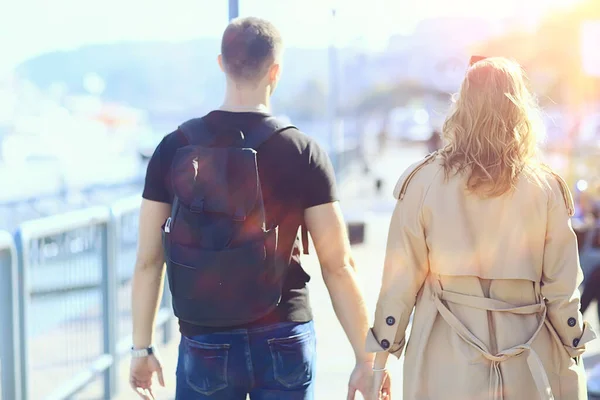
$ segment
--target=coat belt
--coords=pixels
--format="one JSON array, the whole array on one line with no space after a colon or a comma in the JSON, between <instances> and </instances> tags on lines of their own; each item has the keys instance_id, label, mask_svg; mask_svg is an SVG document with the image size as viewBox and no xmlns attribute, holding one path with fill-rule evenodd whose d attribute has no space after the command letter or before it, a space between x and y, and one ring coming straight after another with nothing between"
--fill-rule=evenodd
<instances>
[{"instance_id":1,"label":"coat belt","mask_svg":"<svg viewBox=\"0 0 600 400\"><path fill-rule=\"evenodd\" d=\"M544 300L540 299L540 303L517 307L508 303L498 300L449 292L442 289L439 281L432 277L434 302L441 316L458 335L468 344L477 350L485 358L491 362L490 373L490 400L502 400L504 395L502 375L500 368L500 363L512 357L527 353L527 363L539 393L541 400L554 400L547 374L537 353L532 349L531 345L544 325L547 311ZM496 354L492 354L484 343L478 338L448 309L444 302L448 302L482 310L498 312L505 312L524 315L541 313L542 317L536 330L527 342L501 351Z\"/></svg>"}]
</instances>

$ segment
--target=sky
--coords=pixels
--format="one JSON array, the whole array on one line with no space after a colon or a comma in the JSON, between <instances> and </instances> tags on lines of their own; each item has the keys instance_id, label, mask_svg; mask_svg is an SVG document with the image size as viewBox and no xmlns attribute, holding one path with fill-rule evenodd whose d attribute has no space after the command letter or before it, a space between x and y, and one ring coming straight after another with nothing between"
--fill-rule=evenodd
<instances>
[{"instance_id":1,"label":"sky","mask_svg":"<svg viewBox=\"0 0 600 400\"><path fill-rule=\"evenodd\" d=\"M228 0L104 0L100 1L82 0L12 0L0 15L0 70L9 70L24 60L44 52L75 48L86 44L152 40L178 41L210 36L218 38L228 21ZM255 15L272 20L280 29L287 45L298 47L326 47L334 40L337 44L360 43L371 48L382 47L392 34L409 34L421 20L440 16L459 17L503 18L518 15L535 19L552 8L566 6L580 0L240 0L240 16ZM337 8L335 23L331 15L331 8Z\"/></svg>"}]
</instances>

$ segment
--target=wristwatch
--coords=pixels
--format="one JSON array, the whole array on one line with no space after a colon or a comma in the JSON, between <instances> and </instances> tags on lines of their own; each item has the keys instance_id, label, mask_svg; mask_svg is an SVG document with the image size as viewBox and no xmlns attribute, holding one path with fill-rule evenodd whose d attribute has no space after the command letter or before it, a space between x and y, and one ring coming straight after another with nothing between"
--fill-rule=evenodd
<instances>
[{"instance_id":1,"label":"wristwatch","mask_svg":"<svg viewBox=\"0 0 600 400\"><path fill-rule=\"evenodd\" d=\"M149 346L149 347L141 349L137 349L134 347L131 348L131 356L134 358L142 358L154 354L154 348L153 346Z\"/></svg>"}]
</instances>

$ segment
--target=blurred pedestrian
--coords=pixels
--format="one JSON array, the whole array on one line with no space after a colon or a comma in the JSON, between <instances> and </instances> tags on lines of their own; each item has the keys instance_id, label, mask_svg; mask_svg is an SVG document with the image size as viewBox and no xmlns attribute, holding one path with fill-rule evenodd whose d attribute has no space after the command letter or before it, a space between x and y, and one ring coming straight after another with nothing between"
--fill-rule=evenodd
<instances>
[{"instance_id":1,"label":"blurred pedestrian","mask_svg":"<svg viewBox=\"0 0 600 400\"><path fill-rule=\"evenodd\" d=\"M600 210L598 202L598 185L594 185L592 190L581 190L578 194L578 211L580 222L576 230L580 252L580 258L586 262L585 252L600 247L599 239L596 235L600 214ZM581 313L585 313L588 308L593 301L600 302L600 265L583 265L585 276L583 284L583 291L581 295ZM600 303L597 310L598 314L598 321L600 321ZM594 235L594 237L589 236Z\"/></svg>"},{"instance_id":2,"label":"blurred pedestrian","mask_svg":"<svg viewBox=\"0 0 600 400\"><path fill-rule=\"evenodd\" d=\"M389 143L389 133L386 125L383 125L377 137L378 139L379 150L379 154L380 156L384 154Z\"/></svg>"},{"instance_id":3,"label":"blurred pedestrian","mask_svg":"<svg viewBox=\"0 0 600 400\"><path fill-rule=\"evenodd\" d=\"M433 130L432 134L428 140L427 139L427 144L428 152L430 153L434 152L438 150L442 147L443 141L442 143L442 138L440 132L437 130Z\"/></svg>"},{"instance_id":4,"label":"blurred pedestrian","mask_svg":"<svg viewBox=\"0 0 600 400\"><path fill-rule=\"evenodd\" d=\"M585 190L578 190L576 189L574 197L575 209L572 219L572 225L577 238L578 248L580 252L585 251L585 244L590 233L592 232L596 222L595 207L593 200L589 192Z\"/></svg>"},{"instance_id":5,"label":"blurred pedestrian","mask_svg":"<svg viewBox=\"0 0 600 400\"><path fill-rule=\"evenodd\" d=\"M600 265L594 265L590 270L589 275L585 278L584 289L581 296L581 314L585 313L590 305L593 301L600 302ZM597 304L598 321L600 321L600 304Z\"/></svg>"},{"instance_id":6,"label":"blurred pedestrian","mask_svg":"<svg viewBox=\"0 0 600 400\"><path fill-rule=\"evenodd\" d=\"M580 358L588 342L597 337L579 311L579 285L583 276L578 260L576 239L570 224L574 206L570 191L562 179L539 161L537 145L537 107L525 84L524 73L518 64L502 58L487 58L469 69L443 130L447 147L408 168L400 178L394 192L398 200L391 221L381 290L375 314L375 321L367 342L367 348L376 353L374 381L370 399L378 399L389 390L386 366L389 353L399 358L407 343L404 368L403 399L485 400L516 399L587 399L584 367ZM415 312L409 341L404 336L413 308Z\"/></svg>"}]
</instances>

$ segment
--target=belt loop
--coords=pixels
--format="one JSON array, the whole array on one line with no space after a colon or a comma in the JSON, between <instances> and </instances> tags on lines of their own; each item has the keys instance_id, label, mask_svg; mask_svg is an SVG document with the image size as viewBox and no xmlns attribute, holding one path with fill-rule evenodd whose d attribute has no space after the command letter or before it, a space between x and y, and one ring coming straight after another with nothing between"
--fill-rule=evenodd
<instances>
[{"instance_id":1,"label":"belt loop","mask_svg":"<svg viewBox=\"0 0 600 400\"><path fill-rule=\"evenodd\" d=\"M534 281L534 289L536 297L536 300L539 302L542 297L541 292L541 287L540 282L536 281L535 283Z\"/></svg>"},{"instance_id":2,"label":"belt loop","mask_svg":"<svg viewBox=\"0 0 600 400\"><path fill-rule=\"evenodd\" d=\"M441 297L442 289L440 281L440 275L431 273L429 277L430 282L431 286L431 293L432 299L438 298Z\"/></svg>"},{"instance_id":3,"label":"belt loop","mask_svg":"<svg viewBox=\"0 0 600 400\"><path fill-rule=\"evenodd\" d=\"M441 295L443 288L441 284L441 275L437 274L435 274L434 277L435 281L435 285L436 293L439 295Z\"/></svg>"}]
</instances>

